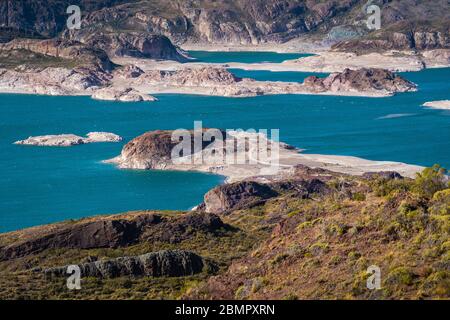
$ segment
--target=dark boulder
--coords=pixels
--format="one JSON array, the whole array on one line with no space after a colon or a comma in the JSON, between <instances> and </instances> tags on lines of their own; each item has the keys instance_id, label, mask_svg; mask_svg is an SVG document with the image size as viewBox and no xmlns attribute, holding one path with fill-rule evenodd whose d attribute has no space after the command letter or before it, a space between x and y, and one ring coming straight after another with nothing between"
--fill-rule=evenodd
<instances>
[{"instance_id":1,"label":"dark boulder","mask_svg":"<svg viewBox=\"0 0 450 320\"><path fill-rule=\"evenodd\" d=\"M206 193L204 197L204 204L203 208L207 212L224 213L233 210L250 207L261 203L265 200L274 197L279 194L270 187L271 186L252 181L244 181L240 182L222 185L215 188Z\"/></svg>"},{"instance_id":2,"label":"dark boulder","mask_svg":"<svg viewBox=\"0 0 450 320\"><path fill-rule=\"evenodd\" d=\"M367 172L362 175L363 178L369 180L378 179L378 178L390 180L393 179L403 179L403 176L398 173L399 172L391 171L382 171L378 172Z\"/></svg>"}]
</instances>

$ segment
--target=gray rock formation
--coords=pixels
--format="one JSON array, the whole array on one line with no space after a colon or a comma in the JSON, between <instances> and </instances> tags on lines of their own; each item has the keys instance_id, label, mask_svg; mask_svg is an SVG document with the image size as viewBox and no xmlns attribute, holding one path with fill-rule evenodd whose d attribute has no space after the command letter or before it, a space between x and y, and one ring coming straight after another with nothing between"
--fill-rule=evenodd
<instances>
[{"instance_id":1,"label":"gray rock formation","mask_svg":"<svg viewBox=\"0 0 450 320\"><path fill-rule=\"evenodd\" d=\"M79 265L82 277L112 278L124 276L140 276L163 277L179 277L193 275L204 271L210 273L217 271L217 266L208 260L204 259L193 252L180 250L162 250L164 251L152 252L138 256L124 257L120 257L115 259L90 262ZM45 276L67 276L67 266L44 269Z\"/></svg>"}]
</instances>

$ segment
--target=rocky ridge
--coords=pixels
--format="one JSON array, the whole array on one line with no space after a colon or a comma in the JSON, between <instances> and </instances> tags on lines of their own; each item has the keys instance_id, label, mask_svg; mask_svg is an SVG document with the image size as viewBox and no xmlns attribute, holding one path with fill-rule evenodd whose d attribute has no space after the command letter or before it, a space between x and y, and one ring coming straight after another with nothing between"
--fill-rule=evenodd
<instances>
[{"instance_id":1,"label":"rocky ridge","mask_svg":"<svg viewBox=\"0 0 450 320\"><path fill-rule=\"evenodd\" d=\"M162 214L149 212L141 214L131 214L127 216L115 216L83 220L71 225L57 224L47 230L41 230L37 232L31 228L25 239L0 247L0 260L14 259L39 253L46 250L61 249L74 249L114 248L131 246L139 242L149 242L178 243L194 237L197 233L215 234L228 228L217 215L206 213L190 213L173 217Z\"/></svg>"},{"instance_id":2,"label":"rocky ridge","mask_svg":"<svg viewBox=\"0 0 450 320\"><path fill-rule=\"evenodd\" d=\"M104 162L116 164L119 168L147 170L152 169L167 170L196 171L219 174L227 177L227 182L234 182L252 178L263 181L269 181L291 175L296 165L304 165L316 168L324 168L339 172L360 175L368 171L383 171L387 168L397 171L406 176L414 176L422 167L392 162L377 162L351 157L347 157L303 154L297 149L283 143L271 141L265 134L234 131L227 131L225 136L223 131L216 129L204 129L200 131L191 131L183 132L183 141L179 140L176 132L168 130L151 131L133 139L123 147L121 154L116 157ZM189 154L177 154L177 149L182 141L182 145L191 146L190 150L186 150ZM226 158L233 154L233 159L244 159L245 161L239 161L226 162ZM202 145L195 146L195 135L202 138ZM278 158L274 159L268 156L271 152L278 153ZM211 136L218 137L215 141L211 143Z\"/></svg>"}]
</instances>

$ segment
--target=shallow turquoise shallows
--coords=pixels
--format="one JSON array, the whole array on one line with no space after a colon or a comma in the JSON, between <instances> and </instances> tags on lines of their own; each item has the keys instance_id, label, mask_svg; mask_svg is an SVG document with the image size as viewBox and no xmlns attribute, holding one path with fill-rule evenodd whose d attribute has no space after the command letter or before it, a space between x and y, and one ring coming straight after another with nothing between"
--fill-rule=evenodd
<instances>
[{"instance_id":1,"label":"shallow turquoise shallows","mask_svg":"<svg viewBox=\"0 0 450 320\"><path fill-rule=\"evenodd\" d=\"M278 63L282 62L286 60L290 60L308 56L312 54L287 53L265 52L219 52L197 51L190 51L188 52L191 57L196 59L196 62L217 63L229 63L233 62L250 63L261 63L263 62Z\"/></svg>"},{"instance_id":2,"label":"shallow turquoise shallows","mask_svg":"<svg viewBox=\"0 0 450 320\"><path fill-rule=\"evenodd\" d=\"M235 128L279 128L281 140L312 153L351 155L376 160L391 160L422 165L441 164L450 168L450 111L428 109L421 106L425 101L450 99L450 69L431 69L415 73L403 73L404 76L420 85L420 91L387 98L371 98L295 95L262 96L251 98L230 98L184 95L158 95L159 101L148 103L120 103L95 101L87 97L55 97L28 95L0 95L0 232L14 230L30 226L98 214L114 213L140 209L187 209L201 202L204 192L223 181L221 177L197 173L119 170L100 161L118 155L125 142L149 130L161 129L192 128L194 120L202 120L205 127ZM123 143L101 143L64 148L36 147L13 145L14 141L36 135L70 133L83 135L91 131L109 131L125 137ZM302 81L307 73L281 73L240 71L240 75L277 80Z\"/></svg>"}]
</instances>

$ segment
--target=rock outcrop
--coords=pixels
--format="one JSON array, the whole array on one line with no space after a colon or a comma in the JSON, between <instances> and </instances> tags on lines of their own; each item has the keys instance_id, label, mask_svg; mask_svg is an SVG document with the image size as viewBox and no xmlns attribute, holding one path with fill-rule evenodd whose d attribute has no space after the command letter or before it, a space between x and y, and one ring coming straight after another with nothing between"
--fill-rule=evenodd
<instances>
[{"instance_id":1,"label":"rock outcrop","mask_svg":"<svg viewBox=\"0 0 450 320\"><path fill-rule=\"evenodd\" d=\"M164 169L171 163L172 151L180 142L172 138L174 131L166 130L158 130L154 131L148 132L140 136L135 138L125 145L121 153L118 157L107 161L117 164L120 168L139 169ZM211 143L210 141L202 141L201 150L194 150L194 139L191 140L192 152L195 153L201 151Z\"/></svg>"},{"instance_id":2,"label":"rock outcrop","mask_svg":"<svg viewBox=\"0 0 450 320\"><path fill-rule=\"evenodd\" d=\"M346 69L341 73L334 73L325 78L319 78L316 76L310 76L304 80L304 85L313 91L318 92L385 92L389 94L400 92L417 91L417 85L389 71L382 69L364 69L354 70Z\"/></svg>"},{"instance_id":3,"label":"rock outcrop","mask_svg":"<svg viewBox=\"0 0 450 320\"><path fill-rule=\"evenodd\" d=\"M401 176L398 172L392 171L382 171L378 172L367 172L362 175L362 177L369 180L378 179L384 179L388 180L399 179L403 179L402 174Z\"/></svg>"},{"instance_id":4,"label":"rock outcrop","mask_svg":"<svg viewBox=\"0 0 450 320\"><path fill-rule=\"evenodd\" d=\"M86 68L80 68L70 69L58 67L47 67L32 69L26 68L22 70L16 70L0 69L0 90L7 92L40 94L51 95L59 95L84 94L107 84L111 78L109 74Z\"/></svg>"},{"instance_id":5,"label":"rock outcrop","mask_svg":"<svg viewBox=\"0 0 450 320\"><path fill-rule=\"evenodd\" d=\"M171 60L183 62L188 60L187 55L179 48L173 45L171 41L166 36L156 35L145 33L99 33L94 31L85 35L74 35L73 38L89 46L103 50L111 57L120 57L125 56L141 58Z\"/></svg>"},{"instance_id":6,"label":"rock outcrop","mask_svg":"<svg viewBox=\"0 0 450 320\"><path fill-rule=\"evenodd\" d=\"M98 100L118 101L123 102L133 102L154 101L158 100L155 97L148 95L142 93L132 88L119 89L110 87L96 90L91 97Z\"/></svg>"},{"instance_id":7,"label":"rock outcrop","mask_svg":"<svg viewBox=\"0 0 450 320\"><path fill-rule=\"evenodd\" d=\"M244 181L235 183L222 185L215 188L206 193L204 197L204 202L199 209L203 209L207 212L220 213L230 212L228 211L243 208L247 208L261 203L266 199L274 197L279 194L276 192L267 185L251 181Z\"/></svg>"},{"instance_id":8,"label":"rock outcrop","mask_svg":"<svg viewBox=\"0 0 450 320\"><path fill-rule=\"evenodd\" d=\"M217 271L217 266L213 263L190 251L176 250L162 250L164 251L153 252L137 256L125 257L120 257L115 259L96 261L79 265L82 277L112 278L124 276L140 276L163 277L180 277L192 275L205 271L209 273ZM51 268L43 270L46 276L58 276L67 277L67 266Z\"/></svg>"},{"instance_id":9,"label":"rock outcrop","mask_svg":"<svg viewBox=\"0 0 450 320\"><path fill-rule=\"evenodd\" d=\"M106 132L89 132L86 137L82 137L72 134L49 135L30 137L24 140L15 141L14 144L23 145L44 146L48 146L65 147L77 145L90 143L105 142L119 142L123 139L121 137L115 134Z\"/></svg>"},{"instance_id":10,"label":"rock outcrop","mask_svg":"<svg viewBox=\"0 0 450 320\"><path fill-rule=\"evenodd\" d=\"M157 213L143 214L136 214L129 217L116 216L96 219L89 221L79 221L75 223L57 225L50 229L35 234L31 228L27 237L10 245L0 248L0 260L7 260L39 253L49 249L78 249L113 248L129 246L141 241L171 243L177 243L195 236L199 232L214 234L228 228L215 214L191 212L187 214L181 214L175 217L168 217Z\"/></svg>"},{"instance_id":11,"label":"rock outcrop","mask_svg":"<svg viewBox=\"0 0 450 320\"><path fill-rule=\"evenodd\" d=\"M267 200L278 196L281 194L289 192L300 198L306 198L314 194L328 194L329 188L323 181L316 178L311 178L306 180L302 179L298 179L295 173L289 178L274 182L265 183L261 183L254 181L244 181L226 184L216 187L205 194L203 203L197 208L206 212L221 214L227 214L234 210L247 209L257 205L262 204Z\"/></svg>"},{"instance_id":12,"label":"rock outcrop","mask_svg":"<svg viewBox=\"0 0 450 320\"><path fill-rule=\"evenodd\" d=\"M98 71L109 72L113 70L114 66L105 51L102 50L94 46L86 45L77 41L61 39L38 40L34 39L16 39L4 44L0 44L0 51L5 51L22 50L57 58L63 58L72 61L72 65L83 67Z\"/></svg>"}]
</instances>

